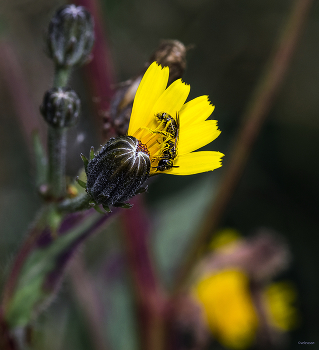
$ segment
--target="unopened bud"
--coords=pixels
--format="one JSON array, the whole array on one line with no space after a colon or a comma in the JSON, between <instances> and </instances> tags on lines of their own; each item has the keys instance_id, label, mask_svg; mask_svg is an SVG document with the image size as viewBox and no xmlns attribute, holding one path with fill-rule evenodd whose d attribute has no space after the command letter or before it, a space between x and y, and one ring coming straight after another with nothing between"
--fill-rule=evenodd
<instances>
[{"instance_id":1,"label":"unopened bud","mask_svg":"<svg viewBox=\"0 0 319 350\"><path fill-rule=\"evenodd\" d=\"M181 78L186 68L186 49L185 45L181 42L177 40L162 40L160 44L156 50L152 55L150 59L150 63L157 61L160 65L169 67L169 84L178 79Z\"/></svg>"},{"instance_id":2,"label":"unopened bud","mask_svg":"<svg viewBox=\"0 0 319 350\"><path fill-rule=\"evenodd\" d=\"M124 136L117 138L113 138L108 141L94 158L89 161L86 168L87 180L86 189L96 203L107 206L111 205L120 206L126 201L138 193L142 186L149 176L150 168L150 160L148 151L145 145L132 136Z\"/></svg>"},{"instance_id":3,"label":"unopened bud","mask_svg":"<svg viewBox=\"0 0 319 350\"><path fill-rule=\"evenodd\" d=\"M145 72L151 63L155 61L160 65L169 67L169 84L178 79L181 78L186 68L186 55L187 49L183 43L177 40L162 40L157 48L151 56L140 75L124 83L119 86L111 101L110 110L108 114L104 116L103 120L104 126L105 137L108 138L111 127L112 127L118 136L125 135L128 129L133 103L138 86Z\"/></svg>"},{"instance_id":4,"label":"unopened bud","mask_svg":"<svg viewBox=\"0 0 319 350\"><path fill-rule=\"evenodd\" d=\"M40 110L45 120L52 126L58 128L69 127L75 125L79 117L80 111L80 100L77 94L72 90L68 88L52 88L45 93L42 105L41 104Z\"/></svg>"},{"instance_id":5,"label":"unopened bud","mask_svg":"<svg viewBox=\"0 0 319 350\"><path fill-rule=\"evenodd\" d=\"M91 15L83 6L67 5L59 9L51 20L48 32L48 49L49 57L53 59L57 66L67 68L76 65L84 64L88 59L94 42L94 23Z\"/></svg>"}]
</instances>

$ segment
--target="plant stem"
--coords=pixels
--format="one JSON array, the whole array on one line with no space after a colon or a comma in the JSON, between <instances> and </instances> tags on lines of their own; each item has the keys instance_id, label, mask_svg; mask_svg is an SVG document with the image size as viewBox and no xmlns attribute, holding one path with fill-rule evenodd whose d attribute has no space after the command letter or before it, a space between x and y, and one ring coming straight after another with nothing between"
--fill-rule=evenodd
<instances>
[{"instance_id":1,"label":"plant stem","mask_svg":"<svg viewBox=\"0 0 319 350\"><path fill-rule=\"evenodd\" d=\"M138 196L133 199L134 207L124 211L122 215L123 219L125 240L127 251L128 265L131 271L135 292L135 300L138 312L140 331L141 349L146 350L161 350L165 348L165 322L166 308L167 304L165 295L159 282L158 277L155 271L149 244L149 232L147 216L143 203L142 196Z\"/></svg>"},{"instance_id":2,"label":"plant stem","mask_svg":"<svg viewBox=\"0 0 319 350\"><path fill-rule=\"evenodd\" d=\"M53 87L64 87L67 85L70 74L70 68L68 68L56 67L55 71Z\"/></svg>"},{"instance_id":3,"label":"plant stem","mask_svg":"<svg viewBox=\"0 0 319 350\"><path fill-rule=\"evenodd\" d=\"M93 201L90 195L86 193L83 193L72 199L66 199L60 203L58 205L58 210L62 212L67 212L69 213L78 211L90 208L91 206L88 204Z\"/></svg>"},{"instance_id":4,"label":"plant stem","mask_svg":"<svg viewBox=\"0 0 319 350\"><path fill-rule=\"evenodd\" d=\"M55 128L51 126L48 126L48 143L49 161L48 178L50 189L50 193L55 199L64 198L66 190L65 173L66 147L66 128Z\"/></svg>"},{"instance_id":5,"label":"plant stem","mask_svg":"<svg viewBox=\"0 0 319 350\"><path fill-rule=\"evenodd\" d=\"M0 73L3 80L9 93L13 108L15 112L15 116L18 120L17 125L19 125L30 155L33 155L32 140L31 136L33 131L38 130L41 140L45 140L45 127L38 117L39 112L30 93L30 87L23 71L21 62L19 60L19 55L15 52L14 47L9 40L1 38L0 43Z\"/></svg>"},{"instance_id":6,"label":"plant stem","mask_svg":"<svg viewBox=\"0 0 319 350\"><path fill-rule=\"evenodd\" d=\"M113 66L106 33L104 29L105 25L105 20L103 17L103 12L100 5L102 1L96 0L71 0L69 1L79 6L84 6L92 15L94 17L95 25L94 29L95 33L95 43L92 50L92 60L83 67L88 83L87 85L90 90L91 94L94 98L93 108L95 109L94 117L95 115L96 126L99 133L98 135L102 138L102 117L107 118L111 100L114 90L111 88L115 81L114 74L114 70ZM113 128L110 128L108 137L114 136L115 132Z\"/></svg>"},{"instance_id":7,"label":"plant stem","mask_svg":"<svg viewBox=\"0 0 319 350\"><path fill-rule=\"evenodd\" d=\"M86 269L85 262L82 251L77 253L69 269L69 276L72 283L73 292L79 304L80 309L81 309L88 328L89 334L94 345L94 350L106 350L108 347L106 343L103 320L102 319L101 307L104 303L100 299L97 287L92 277Z\"/></svg>"},{"instance_id":8,"label":"plant stem","mask_svg":"<svg viewBox=\"0 0 319 350\"><path fill-rule=\"evenodd\" d=\"M48 142L49 164L48 174L49 190L51 196L55 199L60 199L65 197L66 192L65 171L67 136L67 128L60 128L56 127L48 126ZM56 67L54 79L54 87L63 87L67 84L70 73L70 69L66 68Z\"/></svg>"},{"instance_id":9,"label":"plant stem","mask_svg":"<svg viewBox=\"0 0 319 350\"><path fill-rule=\"evenodd\" d=\"M214 200L207 212L202 225L196 236L196 241L192 243L186 260L181 269L176 281L174 292L178 293L187 281L195 264L201 256L224 215L236 187L246 165L254 143L258 136L269 111L278 92L292 58L303 25L312 4L313 0L296 0L286 23L280 36L278 48L270 59L262 75L243 116L243 124L236 137L228 166L224 170L224 176Z\"/></svg>"}]
</instances>

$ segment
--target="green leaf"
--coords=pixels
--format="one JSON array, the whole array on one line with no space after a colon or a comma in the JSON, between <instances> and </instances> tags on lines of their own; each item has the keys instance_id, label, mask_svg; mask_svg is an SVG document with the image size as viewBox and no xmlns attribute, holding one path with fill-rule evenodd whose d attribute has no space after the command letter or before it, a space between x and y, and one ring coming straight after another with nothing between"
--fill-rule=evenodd
<instances>
[{"instance_id":1,"label":"green leaf","mask_svg":"<svg viewBox=\"0 0 319 350\"><path fill-rule=\"evenodd\" d=\"M148 191L148 186L144 186L146 187L141 187L140 189L136 191L136 194L140 194Z\"/></svg>"},{"instance_id":2,"label":"green leaf","mask_svg":"<svg viewBox=\"0 0 319 350\"><path fill-rule=\"evenodd\" d=\"M115 207L120 207L126 209L132 208L133 206L132 204L128 203L116 203L112 205Z\"/></svg>"},{"instance_id":3,"label":"green leaf","mask_svg":"<svg viewBox=\"0 0 319 350\"><path fill-rule=\"evenodd\" d=\"M167 284L173 283L176 271L187 254L189 248L192 243L194 238L197 233L207 209L217 188L218 182L216 178L209 175L201 176L200 181L186 188L182 191L177 192L173 195L165 197L162 201L158 202L154 212L157 219L154 235L151 236L153 240L152 244L155 258L159 267L159 272Z\"/></svg>"},{"instance_id":4,"label":"green leaf","mask_svg":"<svg viewBox=\"0 0 319 350\"><path fill-rule=\"evenodd\" d=\"M76 177L76 180L79 185L83 188L86 189L86 183L83 181L78 178L80 177Z\"/></svg>"},{"instance_id":5,"label":"green leaf","mask_svg":"<svg viewBox=\"0 0 319 350\"><path fill-rule=\"evenodd\" d=\"M36 132L33 132L33 146L35 158L36 172L36 183L37 187L39 187L47 182L48 168L48 163L47 156L41 141L39 135L38 131L34 131Z\"/></svg>"},{"instance_id":6,"label":"green leaf","mask_svg":"<svg viewBox=\"0 0 319 350\"><path fill-rule=\"evenodd\" d=\"M87 166L89 161L88 160L85 156L85 154L84 156L81 152L81 155L80 155L82 159L84 165L85 171L87 170Z\"/></svg>"},{"instance_id":7,"label":"green leaf","mask_svg":"<svg viewBox=\"0 0 319 350\"><path fill-rule=\"evenodd\" d=\"M107 213L110 213L111 212L111 208L110 210L109 206L103 204L102 206Z\"/></svg>"},{"instance_id":8,"label":"green leaf","mask_svg":"<svg viewBox=\"0 0 319 350\"><path fill-rule=\"evenodd\" d=\"M95 156L94 151L94 147L92 146L90 150L90 160L92 160Z\"/></svg>"},{"instance_id":9,"label":"green leaf","mask_svg":"<svg viewBox=\"0 0 319 350\"><path fill-rule=\"evenodd\" d=\"M11 328L27 325L49 302L56 293L68 261L70 261L74 251L78 246L92 231L92 227L96 227L97 222L101 222L101 216L94 213L89 216L78 215L74 221L70 229L64 232L55 238L52 238L51 232L42 226L38 227L40 231L37 240L28 254L18 277L15 288L5 306L5 312L4 316ZM105 216L105 222L110 216Z\"/></svg>"},{"instance_id":10,"label":"green leaf","mask_svg":"<svg viewBox=\"0 0 319 350\"><path fill-rule=\"evenodd\" d=\"M97 212L101 214L105 214L105 212L98 206L100 205L96 205L92 207L97 211Z\"/></svg>"}]
</instances>

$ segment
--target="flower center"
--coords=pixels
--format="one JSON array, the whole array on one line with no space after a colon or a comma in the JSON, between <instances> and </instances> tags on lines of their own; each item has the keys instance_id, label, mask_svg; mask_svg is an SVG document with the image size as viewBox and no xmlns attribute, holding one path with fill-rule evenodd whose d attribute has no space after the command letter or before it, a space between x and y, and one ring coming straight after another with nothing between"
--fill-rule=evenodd
<instances>
[{"instance_id":1,"label":"flower center","mask_svg":"<svg viewBox=\"0 0 319 350\"><path fill-rule=\"evenodd\" d=\"M150 157L150 153L148 149L146 144L144 144L139 140L138 139L138 144L136 150L136 155L140 152L142 152L146 154Z\"/></svg>"}]
</instances>

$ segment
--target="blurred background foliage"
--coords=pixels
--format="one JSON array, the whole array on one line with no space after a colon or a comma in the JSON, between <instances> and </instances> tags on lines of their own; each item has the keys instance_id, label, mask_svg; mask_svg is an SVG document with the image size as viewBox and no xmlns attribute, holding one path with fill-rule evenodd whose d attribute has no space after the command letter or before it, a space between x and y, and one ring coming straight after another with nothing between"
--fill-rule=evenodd
<instances>
[{"instance_id":1,"label":"blurred background foliage","mask_svg":"<svg viewBox=\"0 0 319 350\"><path fill-rule=\"evenodd\" d=\"M221 227L233 227L249 238L260 226L272 229L284 237L292 254L292 263L289 270L277 278L291 280L296 285L300 316L299 325L292 333L286 349L297 349L299 341L313 341L319 344L318 253L319 240L318 231L319 163L316 158L319 151L318 133L319 129L319 69L319 3L314 2L288 73L252 152L247 166L221 223ZM118 81L124 81L138 74L161 39L177 39L192 47L187 54L188 67L183 79L191 85L190 99L207 93L216 108L212 116L219 121L221 136L205 148L224 152L226 164L232 142L241 122L241 116L264 67L277 42L278 36L293 3L291 0L152 0L101 0L107 35ZM21 245L26 229L41 203L34 188L32 159L12 95L17 91L10 77L10 69L0 54L0 168L0 272L5 276L15 253ZM215 192L222 174L222 168L210 173L181 177L162 175L152 181L146 198L151 217L152 231L152 247L160 275L168 287L172 282L177 268ZM121 235L122 225L116 218L107 229L91 238L82 250L94 288L95 298L107 339L112 349L135 350L138 346L130 281L127 271ZM12 2L2 1L0 5L0 47L5 48L9 45L16 58L28 91L27 99L37 115L39 128L45 128L38 109L44 93L52 84L53 66L44 53L44 32L53 13L64 1L40 0L16 0ZM36 323L35 339L38 349L92 349L92 341L81 303L75 294L76 282L68 275L58 296ZM73 177L81 166L80 152L88 155L90 145L98 146L101 139L101 126L92 115L92 100L80 69L73 74L71 85L81 96L83 109L81 121L69 134L68 174ZM25 115L31 111L26 107Z\"/></svg>"}]
</instances>

